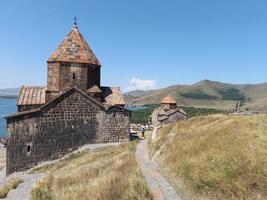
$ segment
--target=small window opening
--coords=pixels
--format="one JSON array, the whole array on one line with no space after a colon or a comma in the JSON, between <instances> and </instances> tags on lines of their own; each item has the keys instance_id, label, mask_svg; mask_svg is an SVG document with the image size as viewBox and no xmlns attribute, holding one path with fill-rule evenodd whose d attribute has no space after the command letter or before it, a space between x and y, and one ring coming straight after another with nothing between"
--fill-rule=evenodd
<instances>
[{"instance_id":1,"label":"small window opening","mask_svg":"<svg viewBox=\"0 0 267 200\"><path fill-rule=\"evenodd\" d=\"M27 152L30 153L31 151L31 145L27 145Z\"/></svg>"},{"instance_id":2,"label":"small window opening","mask_svg":"<svg viewBox=\"0 0 267 200\"><path fill-rule=\"evenodd\" d=\"M76 74L74 72L72 75L73 80L74 79L76 79Z\"/></svg>"}]
</instances>

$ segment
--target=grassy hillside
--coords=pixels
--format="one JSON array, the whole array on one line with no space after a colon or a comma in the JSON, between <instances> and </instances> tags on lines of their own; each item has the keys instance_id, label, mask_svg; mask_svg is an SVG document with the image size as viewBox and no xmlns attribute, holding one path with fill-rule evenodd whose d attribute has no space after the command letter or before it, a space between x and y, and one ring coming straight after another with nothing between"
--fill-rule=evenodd
<instances>
[{"instance_id":1,"label":"grassy hillside","mask_svg":"<svg viewBox=\"0 0 267 200\"><path fill-rule=\"evenodd\" d=\"M244 106L249 109L255 110L257 108L262 108L266 110L263 102L261 99L267 99L267 83L259 84L232 84L222 83L214 81L205 80L199 82L192 85L176 85L169 87L157 90L145 91L136 91L130 92L125 94L125 99L127 104L132 105L159 104L164 97L169 94L176 98L178 104L182 106L193 107L200 107L217 109L234 110L237 101L242 101Z\"/></svg>"},{"instance_id":2,"label":"grassy hillside","mask_svg":"<svg viewBox=\"0 0 267 200\"><path fill-rule=\"evenodd\" d=\"M46 179L39 183L37 187L32 191L32 200L48 200L52 199L61 200L91 200L107 200L134 199L151 200L152 197L143 177L141 175L135 160L135 149L136 143L127 143L117 146L110 147L90 152L84 152L79 154L75 154L67 159L47 167L37 170L45 173L49 176Z\"/></svg>"},{"instance_id":3,"label":"grassy hillside","mask_svg":"<svg viewBox=\"0 0 267 200\"><path fill-rule=\"evenodd\" d=\"M165 173L180 192L184 195L184 199L234 200L240 200L244 199L253 200L262 200L267 199L267 116L239 116L217 115L193 118L187 121L179 122L174 126L161 129L160 136L155 143L150 143L150 149L152 153L156 151L160 150L159 159L160 164L163 168Z\"/></svg>"}]
</instances>

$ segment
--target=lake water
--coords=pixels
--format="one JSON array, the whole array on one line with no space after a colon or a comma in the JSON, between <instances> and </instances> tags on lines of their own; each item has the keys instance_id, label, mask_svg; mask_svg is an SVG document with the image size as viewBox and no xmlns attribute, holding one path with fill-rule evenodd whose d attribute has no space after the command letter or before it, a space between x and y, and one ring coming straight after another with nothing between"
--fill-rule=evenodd
<instances>
[{"instance_id":1,"label":"lake water","mask_svg":"<svg viewBox=\"0 0 267 200\"><path fill-rule=\"evenodd\" d=\"M17 110L16 103L16 99L1 99L0 97L0 137L6 137L6 120L2 118L4 117L11 114L15 113Z\"/></svg>"},{"instance_id":2,"label":"lake water","mask_svg":"<svg viewBox=\"0 0 267 200\"><path fill-rule=\"evenodd\" d=\"M127 109L131 111L135 111L147 108L143 106L126 106L126 110Z\"/></svg>"}]
</instances>

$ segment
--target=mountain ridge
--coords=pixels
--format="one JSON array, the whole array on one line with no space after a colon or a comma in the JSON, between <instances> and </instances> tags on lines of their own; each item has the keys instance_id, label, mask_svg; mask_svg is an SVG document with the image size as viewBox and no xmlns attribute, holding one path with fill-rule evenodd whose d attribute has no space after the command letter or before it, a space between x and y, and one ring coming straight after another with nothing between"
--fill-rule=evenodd
<instances>
[{"instance_id":1,"label":"mountain ridge","mask_svg":"<svg viewBox=\"0 0 267 200\"><path fill-rule=\"evenodd\" d=\"M5 89L0 89L0 98L17 98L17 97L19 93L20 88L3 88Z\"/></svg>"},{"instance_id":2,"label":"mountain ridge","mask_svg":"<svg viewBox=\"0 0 267 200\"><path fill-rule=\"evenodd\" d=\"M172 85L167 87L154 90L144 91L141 90L124 93L125 99L127 105L136 105L155 104L159 104L162 99L168 94L172 95L176 100L179 105L184 106L202 107L220 109L228 110L232 110L236 108L237 102L242 101L242 108L254 111L267 111L267 101L265 104L265 99L267 100L267 82L262 83L250 84L238 84L224 83L217 81L205 80L200 81L189 85Z\"/></svg>"}]
</instances>

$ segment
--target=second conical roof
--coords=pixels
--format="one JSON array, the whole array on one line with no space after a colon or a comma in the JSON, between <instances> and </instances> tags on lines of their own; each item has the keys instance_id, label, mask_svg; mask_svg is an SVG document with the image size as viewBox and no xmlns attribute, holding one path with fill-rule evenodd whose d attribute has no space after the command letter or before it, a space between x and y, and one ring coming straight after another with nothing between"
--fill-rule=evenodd
<instances>
[{"instance_id":1,"label":"second conical roof","mask_svg":"<svg viewBox=\"0 0 267 200\"><path fill-rule=\"evenodd\" d=\"M163 104L176 104L176 102L174 98L172 96L168 95L160 102Z\"/></svg>"}]
</instances>

